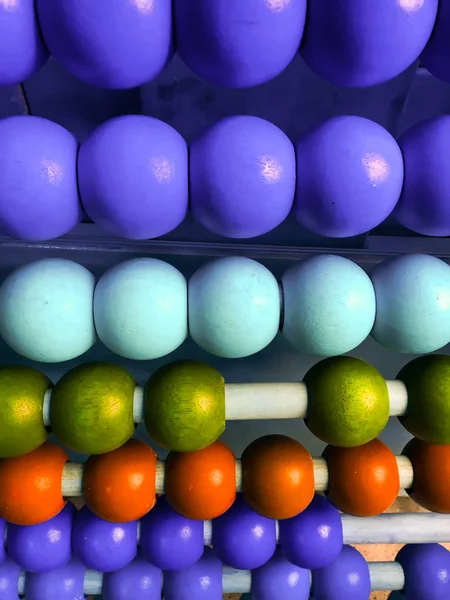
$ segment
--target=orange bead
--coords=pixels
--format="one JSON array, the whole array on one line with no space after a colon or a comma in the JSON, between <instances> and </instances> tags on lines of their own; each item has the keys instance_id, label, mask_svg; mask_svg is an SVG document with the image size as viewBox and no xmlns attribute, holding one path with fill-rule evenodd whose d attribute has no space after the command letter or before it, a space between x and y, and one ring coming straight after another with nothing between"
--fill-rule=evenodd
<instances>
[{"instance_id":1,"label":"orange bead","mask_svg":"<svg viewBox=\"0 0 450 600\"><path fill-rule=\"evenodd\" d=\"M363 517L375 516L387 510L396 499L400 489L400 481L397 463L395 456L389 448L377 438L361 446L350 448L340 448L329 446L324 451L323 456L327 461L329 473L329 480L328 499L340 510L351 515Z\"/></svg>"},{"instance_id":2,"label":"orange bead","mask_svg":"<svg viewBox=\"0 0 450 600\"><path fill-rule=\"evenodd\" d=\"M234 502L236 495L236 480L235 459L231 450L223 442L217 441L203 449L191 452L172 452L167 456L165 479L165 488L167 500L178 513L195 520L208 520L218 517L227 511Z\"/></svg>"},{"instance_id":3,"label":"orange bead","mask_svg":"<svg viewBox=\"0 0 450 600\"><path fill-rule=\"evenodd\" d=\"M441 513L450 513L450 445L429 444L414 437L406 446L402 453L409 458L412 464L414 473L413 486L408 492L411 498L420 505L431 511Z\"/></svg>"},{"instance_id":4,"label":"orange bead","mask_svg":"<svg viewBox=\"0 0 450 600\"><path fill-rule=\"evenodd\" d=\"M58 514L65 507L65 501L62 496L62 480L64 465L69 459L68 455L61 447L49 442L46 442L36 449L24 455L5 459L0 461L0 516L9 522L19 525L35 525L46 521Z\"/></svg>"},{"instance_id":5,"label":"orange bead","mask_svg":"<svg viewBox=\"0 0 450 600\"><path fill-rule=\"evenodd\" d=\"M157 458L155 452L145 443L135 439L131 439L119 448L105 454L90 456L85 465L83 481L83 490L86 503L97 516L107 521L114 522L127 522L136 520L142 517L152 509L156 501L156 474Z\"/></svg>"},{"instance_id":6,"label":"orange bead","mask_svg":"<svg viewBox=\"0 0 450 600\"><path fill-rule=\"evenodd\" d=\"M314 494L314 474L313 461L311 455L300 443L293 439L282 435L270 435L257 439L246 448L242 456L243 494L246 501L255 511L271 519L286 519L294 517L303 511L312 501Z\"/></svg>"}]
</instances>

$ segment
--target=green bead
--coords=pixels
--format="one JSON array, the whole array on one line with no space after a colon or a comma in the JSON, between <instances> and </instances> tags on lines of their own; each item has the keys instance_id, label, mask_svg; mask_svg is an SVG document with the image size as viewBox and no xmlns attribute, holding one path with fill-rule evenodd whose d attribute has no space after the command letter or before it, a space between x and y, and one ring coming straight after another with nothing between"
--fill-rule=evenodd
<instances>
[{"instance_id":1,"label":"green bead","mask_svg":"<svg viewBox=\"0 0 450 600\"><path fill-rule=\"evenodd\" d=\"M52 386L51 382L45 375L34 369L26 366L0 367L0 457L4 458L23 455L35 449L45 442L48 436L43 420L43 403L46 390Z\"/></svg>"},{"instance_id":2,"label":"green bead","mask_svg":"<svg viewBox=\"0 0 450 600\"><path fill-rule=\"evenodd\" d=\"M397 376L406 386L408 396L407 415L399 418L403 426L414 436L428 443L441 444L450 444L450 357L445 355L426 355L414 359L401 369Z\"/></svg>"},{"instance_id":3,"label":"green bead","mask_svg":"<svg viewBox=\"0 0 450 600\"><path fill-rule=\"evenodd\" d=\"M226 420L225 413L225 388L223 376L215 369L203 363L192 361L178 361L162 367L150 377L145 388L144 399L144 420L149 435L160 445L171 450L184 452L202 449L217 440L225 429Z\"/></svg>"},{"instance_id":4,"label":"green bead","mask_svg":"<svg viewBox=\"0 0 450 600\"><path fill-rule=\"evenodd\" d=\"M308 393L308 414L305 422L312 433L327 444L339 447L355 447L367 443L378 436L388 422L390 407L387 384L379 372L372 366L361 360L346 356L339 356L326 359L318 363L309 370L304 379Z\"/></svg>"},{"instance_id":5,"label":"green bead","mask_svg":"<svg viewBox=\"0 0 450 600\"><path fill-rule=\"evenodd\" d=\"M61 442L71 449L84 454L103 454L119 447L132 437L135 430L133 412L133 405L135 382L132 376L122 367L109 363L89 363L75 367L64 375L56 384L51 397L50 414L52 430Z\"/></svg>"}]
</instances>

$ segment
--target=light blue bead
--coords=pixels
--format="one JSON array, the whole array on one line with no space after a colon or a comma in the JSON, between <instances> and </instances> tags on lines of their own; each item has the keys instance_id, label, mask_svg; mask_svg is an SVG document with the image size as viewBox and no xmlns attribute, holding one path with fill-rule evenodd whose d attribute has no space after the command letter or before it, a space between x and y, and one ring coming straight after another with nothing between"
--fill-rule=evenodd
<instances>
[{"instance_id":1,"label":"light blue bead","mask_svg":"<svg viewBox=\"0 0 450 600\"><path fill-rule=\"evenodd\" d=\"M82 266L69 260L50 258L31 263L14 271L4 281L0 288L0 334L8 345L19 354L32 360L49 363L62 362L82 355L94 344L96 339L92 309L95 279L91 272Z\"/></svg>"},{"instance_id":2,"label":"light blue bead","mask_svg":"<svg viewBox=\"0 0 450 600\"><path fill-rule=\"evenodd\" d=\"M94 316L97 333L100 339L110 350L119 355L133 360L146 360L155 359L169 354L181 345L187 336L187 283L185 278L175 267L161 260L149 258L140 258L127 261L108 270L100 279L95 289L94 302Z\"/></svg>"},{"instance_id":3,"label":"light blue bead","mask_svg":"<svg viewBox=\"0 0 450 600\"><path fill-rule=\"evenodd\" d=\"M318 356L336 356L350 351L363 342L369 335L374 322L376 308L374 288L368 275L357 265L351 261L339 256L329 255L316 255L301 261L289 269L282 278L284 298L284 320L282 332L288 341L301 353Z\"/></svg>"},{"instance_id":4,"label":"light blue bead","mask_svg":"<svg viewBox=\"0 0 450 600\"><path fill-rule=\"evenodd\" d=\"M373 338L382 346L401 353L414 354L428 353L438 350L450 342L450 267L440 259L427 255L416 254L400 256L386 261L377 266L371 276L375 288L377 307L376 321L372 332Z\"/></svg>"},{"instance_id":5,"label":"light blue bead","mask_svg":"<svg viewBox=\"0 0 450 600\"><path fill-rule=\"evenodd\" d=\"M192 337L197 344L212 354L228 358L236 358L248 356L257 353L269 344L278 332L280 320L280 297L278 283L270 271L258 262L242 257L226 257L211 262L200 268L189 280L189 330Z\"/></svg>"}]
</instances>

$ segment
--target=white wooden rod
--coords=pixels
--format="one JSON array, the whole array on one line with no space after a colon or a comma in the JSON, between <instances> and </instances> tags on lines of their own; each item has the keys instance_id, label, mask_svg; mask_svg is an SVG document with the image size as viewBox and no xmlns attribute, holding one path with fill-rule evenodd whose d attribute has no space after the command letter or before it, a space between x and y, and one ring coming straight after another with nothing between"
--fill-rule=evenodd
<instances>
[{"instance_id":1,"label":"white wooden rod","mask_svg":"<svg viewBox=\"0 0 450 600\"><path fill-rule=\"evenodd\" d=\"M402 590L405 582L404 572L400 564L395 562L368 562L371 581L371 588L373 591ZM225 567L222 569L222 584L224 593L247 593L251 591L251 571L240 571ZM87 570L84 579L84 594L89 595L100 595L102 590L103 574L101 573ZM25 590L26 573L21 573L19 580L18 590L19 595L23 595Z\"/></svg>"},{"instance_id":2,"label":"white wooden rod","mask_svg":"<svg viewBox=\"0 0 450 600\"><path fill-rule=\"evenodd\" d=\"M225 384L226 420L257 420L303 418L307 417L307 407L308 403L306 385L302 383L247 383L243 384ZM405 385L399 381L387 381L390 403L390 416L401 416L406 414L407 406L407 393ZM144 422L144 389L136 386L134 396L134 404L133 411L135 424ZM43 419L46 426L51 426L50 416L51 388L45 393L43 409Z\"/></svg>"},{"instance_id":3,"label":"white wooden rod","mask_svg":"<svg viewBox=\"0 0 450 600\"><path fill-rule=\"evenodd\" d=\"M64 467L62 481L62 495L65 497L76 497L83 496L83 492L82 483L83 479L84 463L67 462ZM328 489L329 479L327 461L323 458L313 458L315 489L317 491L324 491ZM401 489L410 489L412 486L414 474L412 464L408 458L400 455L396 457L397 464L399 472ZM164 493L165 474L165 465L164 461L157 461L156 472L156 494L160 495ZM238 492L242 490L242 472L241 461L236 459L236 487Z\"/></svg>"}]
</instances>

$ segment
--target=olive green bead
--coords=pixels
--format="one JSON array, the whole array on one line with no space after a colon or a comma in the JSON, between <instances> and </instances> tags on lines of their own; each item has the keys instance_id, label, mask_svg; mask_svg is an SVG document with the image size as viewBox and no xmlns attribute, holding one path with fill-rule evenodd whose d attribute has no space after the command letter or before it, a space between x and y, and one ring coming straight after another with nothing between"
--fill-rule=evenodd
<instances>
[{"instance_id":1,"label":"olive green bead","mask_svg":"<svg viewBox=\"0 0 450 600\"><path fill-rule=\"evenodd\" d=\"M326 359L318 363L309 370L304 379L308 394L308 410L306 422L307 426L314 435L328 444L339 447L354 447L365 444L378 436L385 426L389 417L390 405L387 385L381 374L372 366L362 360L346 356L340 356Z\"/></svg>"},{"instance_id":2,"label":"olive green bead","mask_svg":"<svg viewBox=\"0 0 450 600\"><path fill-rule=\"evenodd\" d=\"M6 366L0 368L0 457L4 458L19 456L30 452L38 447L46 441L48 434L43 422L43 406L45 393L52 385L47 376L32 368L25 366Z\"/></svg>"},{"instance_id":3,"label":"olive green bead","mask_svg":"<svg viewBox=\"0 0 450 600\"><path fill-rule=\"evenodd\" d=\"M69 448L81 453L92 454L103 454L119 447L132 437L135 430L133 412L133 405L135 382L132 376L122 367L108 363L89 363L75 367L64 375L56 384L51 396L50 415L52 430L61 442Z\"/></svg>"},{"instance_id":4,"label":"olive green bead","mask_svg":"<svg viewBox=\"0 0 450 600\"><path fill-rule=\"evenodd\" d=\"M151 376L146 385L144 395L144 420L149 435L160 445L171 450L184 452L202 449L217 440L225 429L226 422L225 409L225 386L223 377L218 371L206 364L193 361L178 361L162 367Z\"/></svg>"},{"instance_id":5,"label":"olive green bead","mask_svg":"<svg viewBox=\"0 0 450 600\"><path fill-rule=\"evenodd\" d=\"M403 382L407 390L408 397L407 414L399 419L403 426L414 436L428 443L439 444L450 444L450 357L445 355L426 355L414 359L401 369L396 378Z\"/></svg>"}]
</instances>

